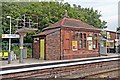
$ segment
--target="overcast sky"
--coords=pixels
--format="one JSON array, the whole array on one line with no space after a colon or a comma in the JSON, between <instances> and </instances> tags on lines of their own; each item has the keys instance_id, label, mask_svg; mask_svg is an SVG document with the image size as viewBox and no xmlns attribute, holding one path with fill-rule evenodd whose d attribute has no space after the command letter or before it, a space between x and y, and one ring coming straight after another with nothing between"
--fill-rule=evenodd
<instances>
[{"instance_id":1,"label":"overcast sky","mask_svg":"<svg viewBox=\"0 0 120 80\"><path fill-rule=\"evenodd\" d=\"M100 12L101 10L101 15L102 15L101 19L106 21L107 22L108 30L115 31L116 31L116 27L118 26L118 3L120 0L64 0L64 2L67 2L71 4L72 6L72 4L81 5L81 7L85 7L89 8L93 7L94 10L98 10Z\"/></svg>"}]
</instances>

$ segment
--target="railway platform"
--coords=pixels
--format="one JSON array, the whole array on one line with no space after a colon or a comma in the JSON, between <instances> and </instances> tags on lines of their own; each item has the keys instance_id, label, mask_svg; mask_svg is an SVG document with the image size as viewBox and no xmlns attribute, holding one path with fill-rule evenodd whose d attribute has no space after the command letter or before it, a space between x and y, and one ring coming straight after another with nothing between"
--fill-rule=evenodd
<instances>
[{"instance_id":1,"label":"railway platform","mask_svg":"<svg viewBox=\"0 0 120 80\"><path fill-rule=\"evenodd\" d=\"M37 77L38 76L40 78L47 78L64 77L71 76L71 74L75 76L75 78L79 77L83 78L85 77L89 77L89 75L95 75L103 73L116 71L120 70L119 65L120 58L119 60L120 55L116 53L117 54L111 54L113 53L109 54L108 54L104 56L103 55L99 57L95 57L85 58L77 59L61 60L54 60L50 61L44 60L29 59L25 59L24 62L25 63L19 63L19 60L17 60L10 63L12 64L7 64L7 61L2 63L0 75L2 75L4 79L7 78L13 78L18 77L16 78L29 77L35 77L33 76ZM77 76L75 75L79 74L79 76Z\"/></svg>"},{"instance_id":2,"label":"railway platform","mask_svg":"<svg viewBox=\"0 0 120 80\"><path fill-rule=\"evenodd\" d=\"M10 63L9 65L7 60L4 60L0 61L0 64L1 68L7 67L11 67L22 66L27 65L40 64L51 63L65 61L71 61L71 59L68 60L55 60L57 61L53 60L48 60L50 61L46 60L42 60L33 58L28 58L23 60L24 62L23 63L19 63L19 59L18 59L11 61L11 65ZM104 58L118 56L120 56L120 53L107 53L107 55L102 55L98 57L96 57L85 58L77 59L72 59L74 61L75 60L79 60L92 59L99 58L99 57Z\"/></svg>"}]
</instances>

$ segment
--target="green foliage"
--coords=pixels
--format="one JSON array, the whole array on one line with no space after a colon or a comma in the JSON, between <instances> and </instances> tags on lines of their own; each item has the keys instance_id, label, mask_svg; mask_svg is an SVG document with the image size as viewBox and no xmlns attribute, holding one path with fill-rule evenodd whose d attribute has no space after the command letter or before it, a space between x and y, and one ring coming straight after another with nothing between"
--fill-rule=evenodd
<instances>
[{"instance_id":1,"label":"green foliage","mask_svg":"<svg viewBox=\"0 0 120 80\"><path fill-rule=\"evenodd\" d=\"M27 51L27 57L32 57L32 48L28 48Z\"/></svg>"},{"instance_id":2,"label":"green foliage","mask_svg":"<svg viewBox=\"0 0 120 80\"><path fill-rule=\"evenodd\" d=\"M55 2L18 2L20 3L16 2L12 3L13 2L5 2L4 4L3 2L2 9L3 9L2 13L3 13L2 15L3 19L2 17L3 32L5 33L9 33L9 19L6 19L6 16L9 15L13 17L14 18L16 18L21 15L26 13L27 14L33 14L38 15L39 19L37 20L39 20L39 24L38 28L39 30L35 32L27 34L27 36L25 38L25 42L32 42L31 35L36 34L42 31L42 29L49 26L49 25L54 23L58 21L63 18L64 14L64 11L67 10L68 12L68 14L70 18L74 18L79 19L85 22L98 28L106 28L107 26L106 27L106 23L105 21L101 21L100 17L101 17L100 11L99 13L98 10L94 10L93 8L82 8L79 4L78 6L74 4L72 8L69 3L65 3L59 2L61 3ZM16 29L14 26L16 24L15 21L12 21L12 33L14 33Z\"/></svg>"},{"instance_id":3,"label":"green foliage","mask_svg":"<svg viewBox=\"0 0 120 80\"><path fill-rule=\"evenodd\" d=\"M117 31L120 31L120 27L117 27Z\"/></svg>"},{"instance_id":4,"label":"green foliage","mask_svg":"<svg viewBox=\"0 0 120 80\"><path fill-rule=\"evenodd\" d=\"M18 58L20 54L20 49L17 43L16 45L14 44L12 44L12 51L14 51L14 53L15 53ZM27 57L32 57L32 51L31 44L29 45L30 44L25 44L24 47L25 48L26 46L27 50Z\"/></svg>"},{"instance_id":5,"label":"green foliage","mask_svg":"<svg viewBox=\"0 0 120 80\"><path fill-rule=\"evenodd\" d=\"M8 49L8 42L7 41L3 41L2 44L2 49L3 51L7 51Z\"/></svg>"},{"instance_id":6,"label":"green foliage","mask_svg":"<svg viewBox=\"0 0 120 80\"><path fill-rule=\"evenodd\" d=\"M13 46L12 48L14 49L11 51L15 51L14 52L18 58L20 54L20 50L19 47Z\"/></svg>"},{"instance_id":7,"label":"green foliage","mask_svg":"<svg viewBox=\"0 0 120 80\"><path fill-rule=\"evenodd\" d=\"M106 31L101 31L100 33L103 38L107 38L107 34Z\"/></svg>"}]
</instances>

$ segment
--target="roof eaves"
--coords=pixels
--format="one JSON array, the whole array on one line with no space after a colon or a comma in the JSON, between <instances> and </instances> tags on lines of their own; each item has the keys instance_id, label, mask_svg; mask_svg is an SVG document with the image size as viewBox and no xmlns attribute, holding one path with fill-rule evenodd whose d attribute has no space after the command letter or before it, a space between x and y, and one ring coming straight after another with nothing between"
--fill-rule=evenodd
<instances>
[{"instance_id":1,"label":"roof eaves","mask_svg":"<svg viewBox=\"0 0 120 80\"><path fill-rule=\"evenodd\" d=\"M41 30L43 31L52 29L59 28L61 27L59 26L55 26L57 27L47 27Z\"/></svg>"},{"instance_id":2,"label":"roof eaves","mask_svg":"<svg viewBox=\"0 0 120 80\"><path fill-rule=\"evenodd\" d=\"M32 35L32 38L43 36L47 36L46 35L42 35L36 34L37 35Z\"/></svg>"},{"instance_id":3,"label":"roof eaves","mask_svg":"<svg viewBox=\"0 0 120 80\"><path fill-rule=\"evenodd\" d=\"M43 35L39 34L34 35L31 37L36 37L45 36L49 34L53 33L61 29L59 28L57 29L56 29L46 34L41 34ZM46 30L46 32L47 32L47 31ZM42 33L42 32L41 31L41 33Z\"/></svg>"}]
</instances>

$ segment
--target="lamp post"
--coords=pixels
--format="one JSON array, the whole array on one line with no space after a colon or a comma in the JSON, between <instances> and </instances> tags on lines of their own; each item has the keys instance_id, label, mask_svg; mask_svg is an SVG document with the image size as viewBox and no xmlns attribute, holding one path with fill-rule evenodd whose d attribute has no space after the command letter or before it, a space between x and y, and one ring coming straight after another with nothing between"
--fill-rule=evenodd
<instances>
[{"instance_id":1,"label":"lamp post","mask_svg":"<svg viewBox=\"0 0 120 80\"><path fill-rule=\"evenodd\" d=\"M17 20L24 21L24 23L23 21L24 25L20 26L22 28L18 28L15 33L19 34L20 36L20 58L19 63L24 63L23 58L24 53L23 50L24 36L26 36L27 33L32 32L38 30L37 28L31 28L31 24L29 23L33 20L31 19L29 19L28 23L27 21L26 22L27 18L25 14L23 16L22 14L22 19L20 15L19 17L20 19ZM38 16L36 16L37 21L38 20ZM27 22L28 24L28 26L26 26L26 24ZM18 27L19 27L18 23L17 26ZM28 14L28 16L29 16L29 15ZM38 22L37 23L38 25Z\"/></svg>"},{"instance_id":2,"label":"lamp post","mask_svg":"<svg viewBox=\"0 0 120 80\"><path fill-rule=\"evenodd\" d=\"M117 50L115 50L117 54L119 52L120 40L120 30L117 31L116 29L116 37L115 41L116 43L115 48Z\"/></svg>"},{"instance_id":3,"label":"lamp post","mask_svg":"<svg viewBox=\"0 0 120 80\"><path fill-rule=\"evenodd\" d=\"M8 64L12 63L11 62L11 56L10 51L11 53L11 38L9 38L9 49L8 60ZM8 16L6 17L10 19L10 30L9 34L11 35L11 16Z\"/></svg>"},{"instance_id":4,"label":"lamp post","mask_svg":"<svg viewBox=\"0 0 120 80\"><path fill-rule=\"evenodd\" d=\"M115 39L116 44L115 47L116 45L115 49L116 53L118 53L118 49L117 51L118 47L117 49L118 45L118 37L117 33L118 31L116 29L116 41Z\"/></svg>"}]
</instances>

